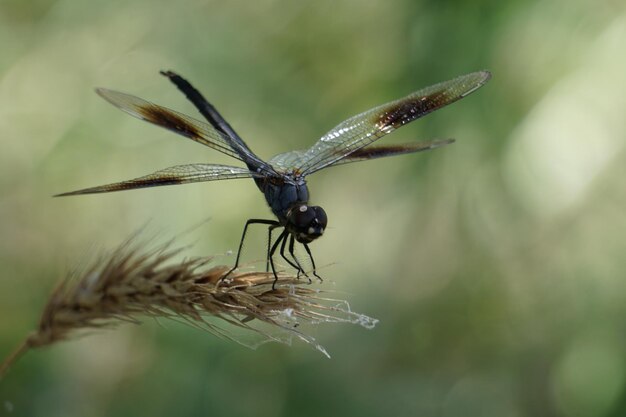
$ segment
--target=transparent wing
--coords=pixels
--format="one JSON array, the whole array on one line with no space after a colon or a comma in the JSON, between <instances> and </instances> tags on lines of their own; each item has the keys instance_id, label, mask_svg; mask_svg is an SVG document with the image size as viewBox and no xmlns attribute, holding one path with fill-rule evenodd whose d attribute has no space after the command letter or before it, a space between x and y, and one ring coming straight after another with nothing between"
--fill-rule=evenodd
<instances>
[{"instance_id":1,"label":"transparent wing","mask_svg":"<svg viewBox=\"0 0 626 417\"><path fill-rule=\"evenodd\" d=\"M336 163L356 151L368 145L396 129L425 115L465 97L485 84L490 79L490 72L482 71L469 74L419 90L403 98L377 107L355 116L341 123L330 131L309 149L305 151L295 151L275 156L270 164L276 163L276 168L283 170L295 170L304 176ZM359 160L368 159L364 154Z\"/></svg>"},{"instance_id":2,"label":"transparent wing","mask_svg":"<svg viewBox=\"0 0 626 417\"><path fill-rule=\"evenodd\" d=\"M382 145L376 146L372 145L361 148L334 162L327 166L332 166L390 156L426 151L447 145L456 142L453 138L443 140L433 140L414 143L391 145ZM273 167L287 173L294 165L301 160L306 151L302 150L295 150L274 156L269 162Z\"/></svg>"},{"instance_id":3,"label":"transparent wing","mask_svg":"<svg viewBox=\"0 0 626 417\"><path fill-rule=\"evenodd\" d=\"M224 165L206 164L191 164L175 166L157 171L151 174L134 179L80 190L56 195L57 196L65 196L85 194L101 193L151 187L209 181L240 178L247 178L256 177L260 175L252 172L245 168Z\"/></svg>"},{"instance_id":4,"label":"transparent wing","mask_svg":"<svg viewBox=\"0 0 626 417\"><path fill-rule=\"evenodd\" d=\"M333 163L331 166L341 165L342 164L385 157L425 151L438 148L455 142L455 139L447 139L443 140L434 140L414 143L395 145L390 145L370 146L359 149L355 151L343 158Z\"/></svg>"},{"instance_id":5,"label":"transparent wing","mask_svg":"<svg viewBox=\"0 0 626 417\"><path fill-rule=\"evenodd\" d=\"M239 160L244 160L231 146L227 137L207 123L192 118L176 111L152 103L131 95L106 89L99 88L95 91L107 101L129 114L137 118L144 120L172 131L197 142L221 152Z\"/></svg>"},{"instance_id":6,"label":"transparent wing","mask_svg":"<svg viewBox=\"0 0 626 417\"><path fill-rule=\"evenodd\" d=\"M278 154L273 157L268 161L271 166L275 169L282 172L287 172L298 166L301 163L306 152L306 150L294 150L279 154Z\"/></svg>"}]
</instances>

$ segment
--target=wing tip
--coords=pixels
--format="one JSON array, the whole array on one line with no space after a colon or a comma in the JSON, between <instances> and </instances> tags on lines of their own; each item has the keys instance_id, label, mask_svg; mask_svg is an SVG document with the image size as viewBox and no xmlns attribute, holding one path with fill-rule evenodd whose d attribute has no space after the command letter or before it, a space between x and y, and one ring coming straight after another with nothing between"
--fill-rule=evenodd
<instances>
[{"instance_id":1,"label":"wing tip","mask_svg":"<svg viewBox=\"0 0 626 417\"><path fill-rule=\"evenodd\" d=\"M95 87L94 89L95 93L104 98L105 97L106 97L111 90L105 88L99 87Z\"/></svg>"},{"instance_id":2,"label":"wing tip","mask_svg":"<svg viewBox=\"0 0 626 417\"><path fill-rule=\"evenodd\" d=\"M56 194L51 197L55 198L60 197L64 197L76 195L83 194L79 191L74 191L70 192L67 192Z\"/></svg>"},{"instance_id":3,"label":"wing tip","mask_svg":"<svg viewBox=\"0 0 626 417\"><path fill-rule=\"evenodd\" d=\"M470 74L468 75L473 76L476 78L476 82L477 88L482 86L488 82L492 77L492 73L488 70L481 70Z\"/></svg>"},{"instance_id":4,"label":"wing tip","mask_svg":"<svg viewBox=\"0 0 626 417\"><path fill-rule=\"evenodd\" d=\"M477 72L482 76L482 84L484 84L489 81L492 77L492 75L491 71L487 70L482 70Z\"/></svg>"},{"instance_id":5,"label":"wing tip","mask_svg":"<svg viewBox=\"0 0 626 417\"><path fill-rule=\"evenodd\" d=\"M80 195L91 194L105 192L107 191L101 191L97 189L89 188L88 189L84 189L68 192L61 193L53 195L52 197L56 198L57 197L63 197Z\"/></svg>"},{"instance_id":6,"label":"wing tip","mask_svg":"<svg viewBox=\"0 0 626 417\"><path fill-rule=\"evenodd\" d=\"M491 79L492 75L491 71L485 70L477 71L460 77L457 79L463 83L467 83L467 90L462 93L459 98L463 98L474 92L483 86Z\"/></svg>"},{"instance_id":7,"label":"wing tip","mask_svg":"<svg viewBox=\"0 0 626 417\"><path fill-rule=\"evenodd\" d=\"M133 188L125 187L124 181L120 183L113 183L105 185L98 186L86 188L68 192L53 195L53 197L61 197L81 195L106 193L120 191L124 191Z\"/></svg>"},{"instance_id":8,"label":"wing tip","mask_svg":"<svg viewBox=\"0 0 626 417\"><path fill-rule=\"evenodd\" d=\"M115 98L115 96L123 95L125 93L121 93L114 90L112 90L105 88L99 87L95 87L97 88L94 88L95 93L108 102L112 104L117 107L121 107L120 106Z\"/></svg>"},{"instance_id":9,"label":"wing tip","mask_svg":"<svg viewBox=\"0 0 626 417\"><path fill-rule=\"evenodd\" d=\"M443 139L434 141L431 147L433 149L441 147L452 144L456 142L456 139L452 138L446 138L448 139Z\"/></svg>"}]
</instances>

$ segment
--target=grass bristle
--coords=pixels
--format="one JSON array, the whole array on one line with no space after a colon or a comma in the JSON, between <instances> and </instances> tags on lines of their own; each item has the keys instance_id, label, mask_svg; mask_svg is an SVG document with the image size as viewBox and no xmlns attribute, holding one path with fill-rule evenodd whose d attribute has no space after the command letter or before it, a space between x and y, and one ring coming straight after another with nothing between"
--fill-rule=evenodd
<instances>
[{"instance_id":1,"label":"grass bristle","mask_svg":"<svg viewBox=\"0 0 626 417\"><path fill-rule=\"evenodd\" d=\"M112 253L97 260L81 272L71 274L60 283L52 293L44 309L38 326L0 366L0 376L27 350L52 344L70 337L79 331L114 326L123 322L138 323L141 318L149 317L178 319L229 339L238 340L216 323L215 318L259 334L263 341L288 342L294 336L312 345L326 355L326 351L311 337L301 331L298 326L303 323L343 322L359 324L368 328L374 327L376 320L351 311L346 301L327 298L306 279L298 279L291 275L281 274L273 290L274 274L263 272L234 272L225 279L221 279L230 268L226 266L210 266L212 257L176 260L182 250L167 246L142 252L142 246L131 241L124 244ZM268 329L259 329L256 323L269 323ZM277 329L282 336L273 334Z\"/></svg>"}]
</instances>

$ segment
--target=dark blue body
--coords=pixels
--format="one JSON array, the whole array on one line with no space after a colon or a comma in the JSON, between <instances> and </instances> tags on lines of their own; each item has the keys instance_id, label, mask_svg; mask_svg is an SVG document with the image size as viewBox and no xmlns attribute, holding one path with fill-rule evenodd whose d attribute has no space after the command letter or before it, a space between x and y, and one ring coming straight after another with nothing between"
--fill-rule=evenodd
<instances>
[{"instance_id":1,"label":"dark blue body","mask_svg":"<svg viewBox=\"0 0 626 417\"><path fill-rule=\"evenodd\" d=\"M272 211L282 225L286 225L287 221L287 211L296 204L307 204L309 199L309 194L306 182L302 179L269 177L264 179L255 179L258 187L264 193L266 200Z\"/></svg>"}]
</instances>

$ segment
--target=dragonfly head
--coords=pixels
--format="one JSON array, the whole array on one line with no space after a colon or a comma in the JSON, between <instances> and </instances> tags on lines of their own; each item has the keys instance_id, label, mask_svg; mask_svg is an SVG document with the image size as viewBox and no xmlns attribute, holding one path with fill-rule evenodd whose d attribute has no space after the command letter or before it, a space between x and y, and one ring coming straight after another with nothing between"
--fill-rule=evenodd
<instances>
[{"instance_id":1,"label":"dragonfly head","mask_svg":"<svg viewBox=\"0 0 626 417\"><path fill-rule=\"evenodd\" d=\"M320 206L309 206L303 203L297 203L288 212L286 217L288 222L287 226L289 230L294 236L299 243L309 243L319 237L323 234L327 224L327 217L325 212Z\"/></svg>"}]
</instances>

